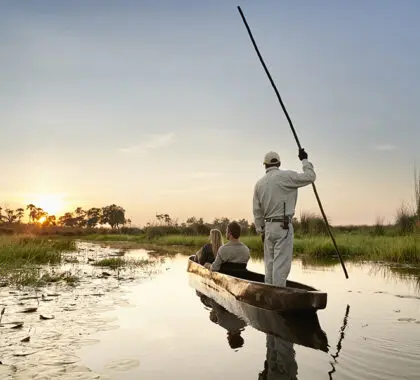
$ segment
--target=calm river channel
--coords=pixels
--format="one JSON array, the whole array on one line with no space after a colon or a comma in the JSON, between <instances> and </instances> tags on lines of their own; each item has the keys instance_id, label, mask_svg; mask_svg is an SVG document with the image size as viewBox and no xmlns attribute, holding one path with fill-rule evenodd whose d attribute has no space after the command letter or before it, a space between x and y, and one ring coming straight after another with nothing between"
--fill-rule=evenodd
<instances>
[{"instance_id":1,"label":"calm river channel","mask_svg":"<svg viewBox=\"0 0 420 380\"><path fill-rule=\"evenodd\" d=\"M181 255L159 257L140 249L126 251L124 257L151 259L151 264L135 273L91 267L89 255L95 253L104 256L116 254L116 250L88 243L80 243L79 264L68 264L70 269L84 274L81 283L73 287L58 284L38 289L19 290L6 287L0 288L0 308L5 307L0 335L0 379L201 379L367 379L420 379L420 270L413 268L394 268L372 263L346 264L351 279L346 280L339 265L307 265L299 259L294 260L290 279L308 284L328 293L327 308L317 312L317 319L282 319L260 310L250 310L236 301L230 300L231 312L221 305L223 300L210 298L202 293L199 282L186 272L187 256ZM249 269L263 273L263 262L251 261ZM30 307L37 308L34 312L22 312ZM25 322L19 328L16 322Z\"/></svg>"}]
</instances>

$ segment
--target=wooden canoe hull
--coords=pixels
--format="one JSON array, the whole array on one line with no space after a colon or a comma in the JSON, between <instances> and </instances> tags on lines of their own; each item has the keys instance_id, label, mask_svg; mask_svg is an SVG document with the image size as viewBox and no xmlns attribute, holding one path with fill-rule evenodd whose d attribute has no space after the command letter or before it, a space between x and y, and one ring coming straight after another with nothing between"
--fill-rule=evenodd
<instances>
[{"instance_id":1,"label":"wooden canoe hull","mask_svg":"<svg viewBox=\"0 0 420 380\"><path fill-rule=\"evenodd\" d=\"M264 283L264 276L255 272L247 271L241 278L217 272L213 272L196 262L189 257L187 271L198 275L207 286L216 290L225 290L233 296L239 301L258 307L270 310L281 311L313 311L325 308L327 303L327 294L309 286L300 283L289 281L287 283L287 287L280 287Z\"/></svg>"}]
</instances>

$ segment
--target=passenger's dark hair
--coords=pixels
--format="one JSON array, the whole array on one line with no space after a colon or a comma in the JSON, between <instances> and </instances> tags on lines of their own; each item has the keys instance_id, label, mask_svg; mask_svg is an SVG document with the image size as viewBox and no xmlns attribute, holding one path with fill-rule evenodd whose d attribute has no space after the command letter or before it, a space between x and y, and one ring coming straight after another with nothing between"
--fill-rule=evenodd
<instances>
[{"instance_id":1,"label":"passenger's dark hair","mask_svg":"<svg viewBox=\"0 0 420 380\"><path fill-rule=\"evenodd\" d=\"M236 240L237 239L240 237L241 232L241 228L238 222L234 221L232 221L228 224L227 228L228 230Z\"/></svg>"}]
</instances>

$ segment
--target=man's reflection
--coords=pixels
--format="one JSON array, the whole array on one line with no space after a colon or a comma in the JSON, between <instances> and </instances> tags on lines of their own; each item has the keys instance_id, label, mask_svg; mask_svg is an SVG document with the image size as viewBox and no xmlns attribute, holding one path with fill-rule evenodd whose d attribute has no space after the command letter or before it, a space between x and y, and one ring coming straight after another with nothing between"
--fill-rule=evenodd
<instances>
[{"instance_id":1,"label":"man's reflection","mask_svg":"<svg viewBox=\"0 0 420 380\"><path fill-rule=\"evenodd\" d=\"M267 347L266 359L264 363L264 369L260 374L259 372L258 380L297 380L298 367L295 357L295 351L293 347L293 343L288 342L280 338L270 334L266 334L266 349Z\"/></svg>"}]
</instances>

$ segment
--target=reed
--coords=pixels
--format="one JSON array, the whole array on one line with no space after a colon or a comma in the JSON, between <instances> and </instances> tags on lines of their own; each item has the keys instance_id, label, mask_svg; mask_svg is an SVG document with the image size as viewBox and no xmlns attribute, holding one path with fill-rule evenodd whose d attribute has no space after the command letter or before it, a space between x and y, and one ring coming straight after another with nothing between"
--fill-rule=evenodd
<instances>
[{"instance_id":1,"label":"reed","mask_svg":"<svg viewBox=\"0 0 420 380\"><path fill-rule=\"evenodd\" d=\"M62 258L61 253L67 251L71 251L75 249L75 240L59 238L55 239L26 235L19 236L0 236L0 283L4 284L29 285L41 284L50 282L54 279L69 282L73 281L72 277L62 273L50 274L47 276L41 268L44 265L55 265L61 263Z\"/></svg>"},{"instance_id":2,"label":"reed","mask_svg":"<svg viewBox=\"0 0 420 380\"><path fill-rule=\"evenodd\" d=\"M56 264L61 262L61 253L65 251L70 251L75 249L75 241L72 239L50 239L42 237L26 236L0 236L0 265L3 267L14 267L26 265Z\"/></svg>"}]
</instances>

